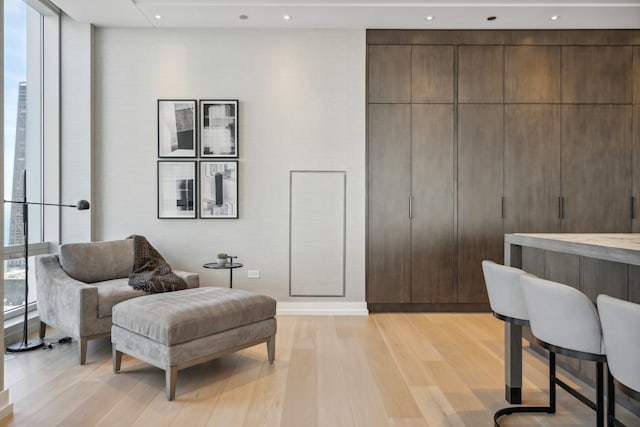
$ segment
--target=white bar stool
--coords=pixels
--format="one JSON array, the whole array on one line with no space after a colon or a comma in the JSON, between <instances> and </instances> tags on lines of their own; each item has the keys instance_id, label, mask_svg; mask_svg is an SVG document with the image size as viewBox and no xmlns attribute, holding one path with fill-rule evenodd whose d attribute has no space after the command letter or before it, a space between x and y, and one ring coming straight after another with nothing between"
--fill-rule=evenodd
<instances>
[{"instance_id":1,"label":"white bar stool","mask_svg":"<svg viewBox=\"0 0 640 427\"><path fill-rule=\"evenodd\" d=\"M626 394L636 400L640 400L640 305L605 295L598 295L597 302L609 369L618 387ZM625 426L622 422L615 418L615 401L610 395L607 418L609 426Z\"/></svg>"},{"instance_id":2,"label":"white bar stool","mask_svg":"<svg viewBox=\"0 0 640 427\"><path fill-rule=\"evenodd\" d=\"M529 326L529 318L525 301L520 282L520 277L525 273L521 270L516 268L503 265L485 259L482 263L483 272L491 309L495 317L507 323L524 326ZM494 426L500 427L498 420L500 417L516 413L553 413L551 406L512 406L498 410L494 415Z\"/></svg>"},{"instance_id":3,"label":"white bar stool","mask_svg":"<svg viewBox=\"0 0 640 427\"><path fill-rule=\"evenodd\" d=\"M596 427L603 427L605 418L604 401L604 375L603 366L607 359L604 348L598 313L593 303L580 291L572 287L526 274L521 277L522 290L524 294L532 332L537 343L549 351L550 377L550 405L555 413L556 404L555 385L559 386L597 412ZM555 376L555 353L583 360L594 361L597 367L596 402L594 402ZM613 387L609 391L609 399L612 400Z\"/></svg>"}]
</instances>

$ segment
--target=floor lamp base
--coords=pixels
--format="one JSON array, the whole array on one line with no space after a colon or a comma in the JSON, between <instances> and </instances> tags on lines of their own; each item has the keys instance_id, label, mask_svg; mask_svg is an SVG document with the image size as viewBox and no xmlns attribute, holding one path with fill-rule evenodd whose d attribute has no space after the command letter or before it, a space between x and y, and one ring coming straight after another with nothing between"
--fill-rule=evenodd
<instances>
[{"instance_id":1,"label":"floor lamp base","mask_svg":"<svg viewBox=\"0 0 640 427\"><path fill-rule=\"evenodd\" d=\"M44 346L44 341L38 338L38 339L29 340L25 343L24 341L12 344L7 347L7 352L23 352L33 350Z\"/></svg>"}]
</instances>

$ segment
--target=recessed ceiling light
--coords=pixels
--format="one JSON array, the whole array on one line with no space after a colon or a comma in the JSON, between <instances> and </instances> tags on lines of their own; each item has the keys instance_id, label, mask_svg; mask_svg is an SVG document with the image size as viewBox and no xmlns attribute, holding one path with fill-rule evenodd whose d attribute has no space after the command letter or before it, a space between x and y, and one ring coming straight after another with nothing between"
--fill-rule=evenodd
<instances>
[{"instance_id":1,"label":"recessed ceiling light","mask_svg":"<svg viewBox=\"0 0 640 427\"><path fill-rule=\"evenodd\" d=\"M158 14L157 13L154 17L159 20L163 18L163 16Z\"/></svg>"},{"instance_id":2,"label":"recessed ceiling light","mask_svg":"<svg viewBox=\"0 0 640 427\"><path fill-rule=\"evenodd\" d=\"M497 19L497 17L495 16L491 16L487 17L487 20L489 21L493 21Z\"/></svg>"},{"instance_id":3,"label":"recessed ceiling light","mask_svg":"<svg viewBox=\"0 0 640 427\"><path fill-rule=\"evenodd\" d=\"M239 19L242 20L247 20L248 18L248 16L243 14L241 15L239 15Z\"/></svg>"},{"instance_id":4,"label":"recessed ceiling light","mask_svg":"<svg viewBox=\"0 0 640 427\"><path fill-rule=\"evenodd\" d=\"M428 16L427 17L426 15L425 20L430 21L434 19L434 16L430 15Z\"/></svg>"},{"instance_id":5,"label":"recessed ceiling light","mask_svg":"<svg viewBox=\"0 0 640 427\"><path fill-rule=\"evenodd\" d=\"M292 16L288 15L284 15L283 18L285 20L291 20L292 18Z\"/></svg>"},{"instance_id":6,"label":"recessed ceiling light","mask_svg":"<svg viewBox=\"0 0 640 427\"><path fill-rule=\"evenodd\" d=\"M550 17L550 20L554 21L559 19L560 17L558 15L554 15Z\"/></svg>"}]
</instances>

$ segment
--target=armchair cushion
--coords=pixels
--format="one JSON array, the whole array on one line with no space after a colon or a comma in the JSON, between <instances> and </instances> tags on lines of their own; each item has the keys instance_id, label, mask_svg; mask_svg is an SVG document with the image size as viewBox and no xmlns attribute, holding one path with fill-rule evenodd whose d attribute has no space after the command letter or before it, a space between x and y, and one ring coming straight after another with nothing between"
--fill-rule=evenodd
<instances>
[{"instance_id":1,"label":"armchair cushion","mask_svg":"<svg viewBox=\"0 0 640 427\"><path fill-rule=\"evenodd\" d=\"M128 278L120 278L101 282L94 285L97 287L98 297L98 312L97 314L99 318L108 317L112 316L112 309L115 304L132 298L145 295L144 290L137 290L129 286L128 285Z\"/></svg>"},{"instance_id":2,"label":"armchair cushion","mask_svg":"<svg viewBox=\"0 0 640 427\"><path fill-rule=\"evenodd\" d=\"M62 268L68 276L76 280L87 283L92 283L128 277L133 268L134 256L134 248L132 239L126 239L114 241L66 244L61 246L59 260Z\"/></svg>"}]
</instances>

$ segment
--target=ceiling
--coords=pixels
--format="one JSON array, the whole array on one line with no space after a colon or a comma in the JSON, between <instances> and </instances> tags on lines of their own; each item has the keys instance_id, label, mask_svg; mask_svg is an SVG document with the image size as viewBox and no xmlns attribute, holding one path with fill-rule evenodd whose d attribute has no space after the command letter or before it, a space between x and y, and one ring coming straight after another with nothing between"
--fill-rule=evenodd
<instances>
[{"instance_id":1,"label":"ceiling","mask_svg":"<svg viewBox=\"0 0 640 427\"><path fill-rule=\"evenodd\" d=\"M565 0L561 2L538 0L495 1L491 2L476 0L423 1L409 0L398 2L390 0L263 0L235 1L231 0L53 0L60 8L77 21L89 23L102 27L177 28L333 28L356 29L587 29L640 29L640 0L601 1L585 0ZM284 15L290 15L290 19L284 20ZM486 20L493 15L495 20Z\"/></svg>"}]
</instances>

